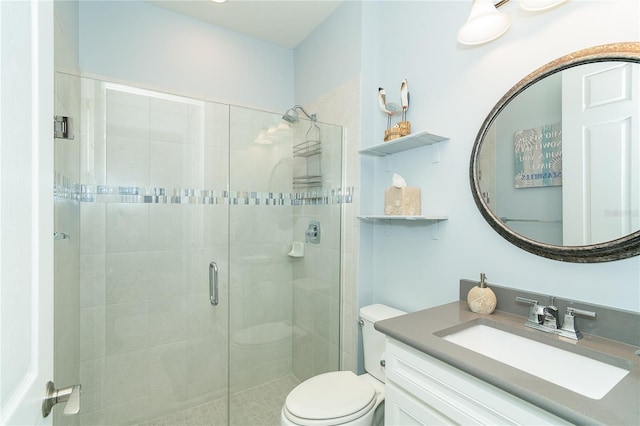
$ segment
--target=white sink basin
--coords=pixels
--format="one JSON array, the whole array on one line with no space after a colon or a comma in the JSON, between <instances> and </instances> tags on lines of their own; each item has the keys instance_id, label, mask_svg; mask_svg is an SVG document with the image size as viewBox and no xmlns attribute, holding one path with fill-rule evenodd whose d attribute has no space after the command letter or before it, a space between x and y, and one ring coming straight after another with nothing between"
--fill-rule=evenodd
<instances>
[{"instance_id":1,"label":"white sink basin","mask_svg":"<svg viewBox=\"0 0 640 426\"><path fill-rule=\"evenodd\" d=\"M478 324L442 337L446 340L501 362L595 400L601 399L621 380L627 375L630 371L588 357L542 343L482 324Z\"/></svg>"}]
</instances>

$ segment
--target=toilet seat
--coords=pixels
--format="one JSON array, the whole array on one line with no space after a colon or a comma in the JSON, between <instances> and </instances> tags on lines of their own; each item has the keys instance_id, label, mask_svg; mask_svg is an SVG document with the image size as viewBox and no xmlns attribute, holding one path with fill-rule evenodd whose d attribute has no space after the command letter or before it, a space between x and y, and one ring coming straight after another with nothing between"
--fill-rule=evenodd
<instances>
[{"instance_id":1,"label":"toilet seat","mask_svg":"<svg viewBox=\"0 0 640 426\"><path fill-rule=\"evenodd\" d=\"M361 417L368 413L377 404L376 392L373 386L350 371L339 371L321 374L313 377L298 385L288 396L285 403L283 412L288 419L296 424L321 426L345 423Z\"/></svg>"}]
</instances>

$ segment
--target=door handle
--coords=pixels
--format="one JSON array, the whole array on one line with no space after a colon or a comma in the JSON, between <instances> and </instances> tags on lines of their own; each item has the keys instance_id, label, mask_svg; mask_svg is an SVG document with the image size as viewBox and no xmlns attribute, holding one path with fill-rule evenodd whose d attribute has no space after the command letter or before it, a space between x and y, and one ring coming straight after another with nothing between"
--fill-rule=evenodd
<instances>
[{"instance_id":1,"label":"door handle","mask_svg":"<svg viewBox=\"0 0 640 426\"><path fill-rule=\"evenodd\" d=\"M66 403L62 413L65 415L71 415L78 414L80 410L80 401L81 385L75 385L59 389L56 389L53 382L49 381L46 386L46 390L45 397L42 404L42 414L44 419L51 413L53 406L59 403Z\"/></svg>"},{"instance_id":2,"label":"door handle","mask_svg":"<svg viewBox=\"0 0 640 426\"><path fill-rule=\"evenodd\" d=\"M219 302L218 291L218 268L216 262L211 262L209 266L209 288L210 302L212 306L217 306Z\"/></svg>"}]
</instances>

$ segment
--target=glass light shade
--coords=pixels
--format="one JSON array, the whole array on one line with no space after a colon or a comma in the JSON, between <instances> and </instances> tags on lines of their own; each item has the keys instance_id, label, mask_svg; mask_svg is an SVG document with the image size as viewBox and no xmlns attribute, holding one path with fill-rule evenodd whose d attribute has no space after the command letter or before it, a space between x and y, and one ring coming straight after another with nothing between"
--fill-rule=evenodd
<instances>
[{"instance_id":1,"label":"glass light shade","mask_svg":"<svg viewBox=\"0 0 640 426\"><path fill-rule=\"evenodd\" d=\"M459 42L466 45L477 45L491 41L503 35L510 28L510 18L505 14L498 11L495 6L492 0L474 0L469 18L465 24L459 29L457 37Z\"/></svg>"},{"instance_id":2,"label":"glass light shade","mask_svg":"<svg viewBox=\"0 0 640 426\"><path fill-rule=\"evenodd\" d=\"M568 0L520 0L520 6L523 10L530 11L542 11L550 9L563 3Z\"/></svg>"}]
</instances>

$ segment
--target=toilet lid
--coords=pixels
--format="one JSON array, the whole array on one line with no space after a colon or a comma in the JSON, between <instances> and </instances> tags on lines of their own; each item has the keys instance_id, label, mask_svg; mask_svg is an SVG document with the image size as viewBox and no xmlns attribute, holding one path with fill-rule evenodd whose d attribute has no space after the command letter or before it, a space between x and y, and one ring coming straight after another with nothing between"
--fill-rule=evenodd
<instances>
[{"instance_id":1,"label":"toilet lid","mask_svg":"<svg viewBox=\"0 0 640 426\"><path fill-rule=\"evenodd\" d=\"M376 398L375 390L372 385L359 378L352 371L339 371L317 375L305 381L296 387L287 397L285 404L287 410L296 417L313 420L329 419L349 416L361 410L371 404Z\"/></svg>"}]
</instances>

